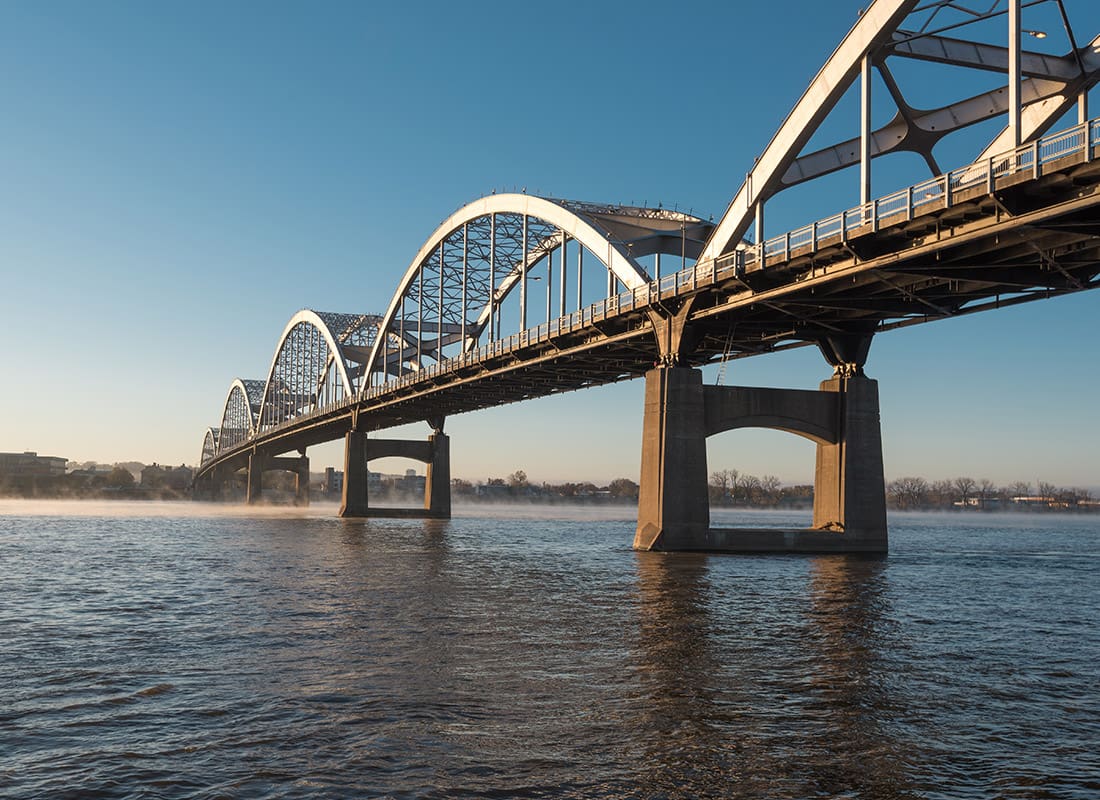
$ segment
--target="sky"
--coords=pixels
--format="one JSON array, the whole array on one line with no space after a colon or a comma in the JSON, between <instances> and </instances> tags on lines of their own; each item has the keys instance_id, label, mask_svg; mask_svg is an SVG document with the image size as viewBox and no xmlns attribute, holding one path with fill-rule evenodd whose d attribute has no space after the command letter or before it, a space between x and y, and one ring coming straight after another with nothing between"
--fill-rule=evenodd
<instances>
[{"instance_id":1,"label":"sky","mask_svg":"<svg viewBox=\"0 0 1100 800\"><path fill-rule=\"evenodd\" d=\"M299 309L382 313L419 247L451 212L482 194L515 188L577 200L674 205L719 219L747 171L814 75L857 18L859 2L699 3L679 7L657 2L455 3L47 2L0 4L0 304L4 318L0 403L0 452L30 450L77 460L196 463L206 427L217 426L232 378L263 378L287 320ZM887 478L914 475L1100 487L1100 436L1096 428L1100 291L886 333L876 337L865 371L879 381ZM642 382L631 382L449 418L453 475L477 481L523 469L533 481L636 479L641 458ZM814 445L786 433L740 430L708 441L708 467L777 476L786 483L812 482ZM858 176L849 170L768 204L769 233L795 228L858 203ZM722 376L726 384L813 388L831 372L815 348L734 361ZM963 77L909 76L906 95L929 107L973 94ZM915 158L899 156L875 161L873 194L884 194L929 176ZM946 170L969 161L998 130L987 125L947 140L937 154ZM1083 41L1100 32L1100 7L1092 0L1067 0L1070 18ZM822 137L856 135L858 104L850 96L823 127ZM313 470L343 461L339 444L310 449ZM1025 9L1024 28L1052 25L1053 4ZM1054 27L1037 49L1065 53L1066 38ZM876 89L875 123L888 120L893 110ZM424 438L428 425L388 433Z\"/></svg>"}]
</instances>

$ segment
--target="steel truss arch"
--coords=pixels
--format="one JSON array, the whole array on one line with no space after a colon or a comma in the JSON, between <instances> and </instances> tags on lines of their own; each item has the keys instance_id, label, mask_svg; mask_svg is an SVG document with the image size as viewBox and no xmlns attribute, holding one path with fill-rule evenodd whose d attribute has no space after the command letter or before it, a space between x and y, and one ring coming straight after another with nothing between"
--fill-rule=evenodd
<instances>
[{"instance_id":1,"label":"steel truss arch","mask_svg":"<svg viewBox=\"0 0 1100 800\"><path fill-rule=\"evenodd\" d=\"M237 378L232 382L228 391L217 436L217 453L230 449L250 438L255 433L264 391L265 382L260 380Z\"/></svg>"},{"instance_id":2,"label":"steel truss arch","mask_svg":"<svg viewBox=\"0 0 1100 800\"><path fill-rule=\"evenodd\" d=\"M204 465L216 457L218 450L218 441L220 429L214 428L208 428L204 435L202 449L199 464Z\"/></svg>"},{"instance_id":3,"label":"steel truss arch","mask_svg":"<svg viewBox=\"0 0 1100 800\"><path fill-rule=\"evenodd\" d=\"M696 259L713 225L691 214L669 209L586 203L521 194L501 194L484 197L463 207L446 219L420 248L400 282L384 316L369 361L371 375L393 376L406 364L410 370L419 369L423 356L441 360L443 348L460 342L463 350L472 348L505 298L522 283L524 274L537 263L571 242L592 254L618 283L634 289L652 280L638 258L656 253L675 254ZM469 252L476 249L481 269L467 269ZM415 302L418 310L414 318L405 317L404 302Z\"/></svg>"},{"instance_id":4,"label":"steel truss arch","mask_svg":"<svg viewBox=\"0 0 1100 800\"><path fill-rule=\"evenodd\" d=\"M370 349L376 338L380 316L368 314L345 314L304 309L296 313L287 324L279 338L264 387L255 430L268 429L309 411L355 396Z\"/></svg>"},{"instance_id":5,"label":"steel truss arch","mask_svg":"<svg viewBox=\"0 0 1100 800\"><path fill-rule=\"evenodd\" d=\"M762 241L763 204L780 191L849 166L861 165L861 203L870 202L870 161L886 153L908 151L922 156L934 177L942 172L933 155L933 148L944 136L994 117L1008 115L1010 124L976 155L977 161L1039 138L1100 80L1100 36L1079 48L1061 0L1052 0L1059 8L1071 51L1060 56L1021 50L1018 25L1014 42L1003 45L946 36L974 23L1012 15L1012 8L1039 4L1022 0L990 0L984 9L975 10L963 0L874 0L822 67L764 149L736 193L701 254L701 261L718 258L748 244L744 237L754 222L756 243ZM891 57L1008 74L1008 85L929 109L918 109L907 102L887 63ZM863 105L858 136L809 153L801 152L854 83L859 82ZM878 72L897 111L892 121L874 131L870 124L870 91L872 68Z\"/></svg>"}]
</instances>

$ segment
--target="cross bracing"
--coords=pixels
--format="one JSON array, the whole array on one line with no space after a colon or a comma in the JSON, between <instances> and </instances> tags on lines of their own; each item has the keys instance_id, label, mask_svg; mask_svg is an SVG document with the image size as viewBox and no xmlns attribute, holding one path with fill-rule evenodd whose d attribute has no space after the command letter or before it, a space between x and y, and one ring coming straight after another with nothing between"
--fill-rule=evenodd
<instances>
[{"instance_id":1,"label":"cross bracing","mask_svg":"<svg viewBox=\"0 0 1100 800\"><path fill-rule=\"evenodd\" d=\"M370 366L374 384L415 371L502 336L505 316L511 311L516 329L524 330L537 313L547 320L585 305L585 278L593 268L602 274L588 278L589 288L607 286L603 296L614 293L618 287L634 287L650 280L650 273L637 259L658 253L695 260L712 225L693 215L677 211L554 199L525 195L493 195L466 206L442 224L418 253L402 281L381 326L386 334L377 340ZM533 282L541 282L537 299Z\"/></svg>"},{"instance_id":2,"label":"cross bracing","mask_svg":"<svg viewBox=\"0 0 1100 800\"><path fill-rule=\"evenodd\" d=\"M296 314L287 325L275 354L263 392L257 424L260 431L279 425L299 415L340 402L356 395L371 350L377 338L379 317L368 314L347 314L304 310Z\"/></svg>"},{"instance_id":3,"label":"cross bracing","mask_svg":"<svg viewBox=\"0 0 1100 800\"><path fill-rule=\"evenodd\" d=\"M199 463L204 464L212 460L216 456L218 443L219 429L209 428L204 436L202 449Z\"/></svg>"},{"instance_id":4,"label":"cross bracing","mask_svg":"<svg viewBox=\"0 0 1100 800\"><path fill-rule=\"evenodd\" d=\"M1087 91L1100 81L1100 35L1090 41L1079 41L1070 24L1061 0L988 0L983 4L966 0L877 0L866 10L811 83L746 176L706 247L703 258L717 258L747 244L746 233L754 226L756 240L764 239L764 207L780 191L850 166L860 165L860 200L870 201L871 160L893 153L912 152L923 158L933 176L943 173L933 150L944 137L987 120L1006 118L1006 127L974 155L976 161L1041 137L1074 105L1079 105L1079 123L1087 119ZM955 81L940 81L935 87L944 100L938 105L927 109L909 98L911 87L897 77L898 65L907 62L937 63L959 70L1006 74L1007 83L965 98L953 97ZM1045 31L1023 30L1019 23L1020 8L1056 7L1068 52L1059 56L1025 50L1020 34L1048 35ZM862 109L852 137L807 153L803 150L849 89L858 85ZM877 73L897 112L887 124L875 130L870 124L872 73ZM1014 30L1015 34L1004 43L1004 32Z\"/></svg>"},{"instance_id":5,"label":"cross bracing","mask_svg":"<svg viewBox=\"0 0 1100 800\"><path fill-rule=\"evenodd\" d=\"M218 449L229 449L248 439L254 434L263 396L265 385L264 381L235 379L231 385L224 405L217 445Z\"/></svg>"}]
</instances>

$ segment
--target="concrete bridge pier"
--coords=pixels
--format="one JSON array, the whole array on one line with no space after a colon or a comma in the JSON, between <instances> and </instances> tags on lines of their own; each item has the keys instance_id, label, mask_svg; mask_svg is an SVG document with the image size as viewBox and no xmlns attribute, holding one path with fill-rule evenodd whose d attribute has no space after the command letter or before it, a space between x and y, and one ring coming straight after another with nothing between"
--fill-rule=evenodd
<instances>
[{"instance_id":1,"label":"concrete bridge pier","mask_svg":"<svg viewBox=\"0 0 1100 800\"><path fill-rule=\"evenodd\" d=\"M660 366L646 373L638 517L634 548L641 550L672 550L703 549L708 540L709 512L704 414L705 405L701 372L697 369L673 366Z\"/></svg>"},{"instance_id":2,"label":"concrete bridge pier","mask_svg":"<svg viewBox=\"0 0 1100 800\"><path fill-rule=\"evenodd\" d=\"M309 492L309 483L310 473L309 460L303 451L298 457L277 457L268 459L263 465L265 471L271 471L278 470L292 473L295 477L294 487L295 491L294 505L301 506L308 506L310 501Z\"/></svg>"},{"instance_id":3,"label":"concrete bridge pier","mask_svg":"<svg viewBox=\"0 0 1100 800\"><path fill-rule=\"evenodd\" d=\"M887 551L887 530L884 471L882 453L877 381L861 375L835 376L821 383L820 391L837 395L838 436L836 442L819 442L817 447L814 498L813 529L825 531L837 531L857 550Z\"/></svg>"},{"instance_id":4,"label":"concrete bridge pier","mask_svg":"<svg viewBox=\"0 0 1100 800\"><path fill-rule=\"evenodd\" d=\"M219 501L223 499L226 479L221 470L216 468L211 470L200 480L193 485L192 498L197 501Z\"/></svg>"},{"instance_id":5,"label":"concrete bridge pier","mask_svg":"<svg viewBox=\"0 0 1100 800\"><path fill-rule=\"evenodd\" d=\"M346 434L343 500L339 513L340 517L402 517L448 519L451 515L451 502L449 438L442 430L440 423L426 441L382 439L369 439L364 432L352 431ZM420 461L427 465L423 504L422 508L382 508L370 506L368 496L368 461L385 457L402 457Z\"/></svg>"},{"instance_id":6,"label":"concrete bridge pier","mask_svg":"<svg viewBox=\"0 0 1100 800\"><path fill-rule=\"evenodd\" d=\"M342 502L338 514L342 517L361 517L368 516L368 468L366 454L367 436L365 432L353 430L346 434L345 443L344 474L342 492Z\"/></svg>"},{"instance_id":7,"label":"concrete bridge pier","mask_svg":"<svg viewBox=\"0 0 1100 800\"><path fill-rule=\"evenodd\" d=\"M251 505L256 504L262 496L262 474L264 470L266 458L257 450L249 454L246 481L246 504Z\"/></svg>"},{"instance_id":8,"label":"concrete bridge pier","mask_svg":"<svg viewBox=\"0 0 1100 800\"><path fill-rule=\"evenodd\" d=\"M743 552L887 552L887 533L877 383L866 377L854 362L842 362L833 377L823 382L818 391L739 387L703 386L700 370L672 365L659 366L646 374L645 407L638 519L634 548L641 550ZM706 437L739 427L761 427L782 430L809 438L817 443L813 527L808 529L726 529L710 527L707 479Z\"/></svg>"},{"instance_id":9,"label":"concrete bridge pier","mask_svg":"<svg viewBox=\"0 0 1100 800\"><path fill-rule=\"evenodd\" d=\"M427 516L434 518L451 518L451 484L449 450L449 437L440 430L436 430L429 438L429 447L432 458L427 462L424 507Z\"/></svg>"},{"instance_id":10,"label":"concrete bridge pier","mask_svg":"<svg viewBox=\"0 0 1100 800\"><path fill-rule=\"evenodd\" d=\"M252 505L260 501L263 494L263 481L262 476L264 472L279 470L293 473L295 477L295 505L309 506L309 489L310 469L308 457L302 451L298 457L271 457L257 451L249 454L246 482L246 503Z\"/></svg>"}]
</instances>

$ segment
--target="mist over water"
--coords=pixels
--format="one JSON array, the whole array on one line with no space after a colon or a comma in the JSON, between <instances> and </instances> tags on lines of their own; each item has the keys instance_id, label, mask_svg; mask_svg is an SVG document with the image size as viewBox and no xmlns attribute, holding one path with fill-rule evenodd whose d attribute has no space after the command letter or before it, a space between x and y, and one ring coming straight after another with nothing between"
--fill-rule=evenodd
<instances>
[{"instance_id":1,"label":"mist over water","mask_svg":"<svg viewBox=\"0 0 1100 800\"><path fill-rule=\"evenodd\" d=\"M1097 519L1064 515L895 515L889 558L663 555L632 552L633 508L458 507L453 521L339 520L332 507L244 509L188 504L50 504L1 501L0 506L0 685L0 797L624 797L1093 798L1100 795L1100 587ZM724 512L716 524L799 526L809 515Z\"/></svg>"}]
</instances>

